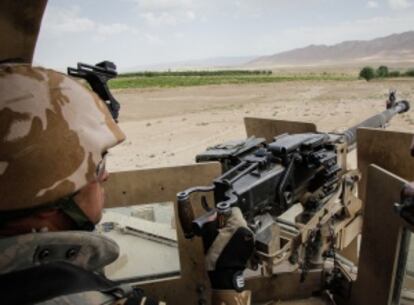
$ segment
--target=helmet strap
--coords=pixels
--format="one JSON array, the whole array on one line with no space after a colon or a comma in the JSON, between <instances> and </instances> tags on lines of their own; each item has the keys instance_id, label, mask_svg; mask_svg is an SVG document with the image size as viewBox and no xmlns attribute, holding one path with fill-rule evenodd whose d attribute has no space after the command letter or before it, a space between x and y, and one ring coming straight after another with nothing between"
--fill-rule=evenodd
<instances>
[{"instance_id":1,"label":"helmet strap","mask_svg":"<svg viewBox=\"0 0 414 305\"><path fill-rule=\"evenodd\" d=\"M65 215L71 219L75 226L75 230L89 231L93 231L95 228L95 224L91 222L87 215L83 211L74 200L75 195L76 196L77 192L69 196L59 199L56 203L56 207L58 207Z\"/></svg>"}]
</instances>

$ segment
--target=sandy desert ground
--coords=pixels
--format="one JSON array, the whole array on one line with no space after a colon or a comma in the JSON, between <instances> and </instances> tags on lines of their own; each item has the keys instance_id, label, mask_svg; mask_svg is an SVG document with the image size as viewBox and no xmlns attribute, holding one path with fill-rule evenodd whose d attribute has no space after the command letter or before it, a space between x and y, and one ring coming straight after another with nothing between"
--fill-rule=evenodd
<instances>
[{"instance_id":1,"label":"sandy desert ground","mask_svg":"<svg viewBox=\"0 0 414 305\"><path fill-rule=\"evenodd\" d=\"M315 123L320 131L340 131L384 109L389 89L393 88L398 90L398 99L406 99L414 103L414 80L399 79L372 82L358 81L304 81L243 85L226 85L161 89L131 89L114 91L115 95L122 105L120 123L128 138L125 142L110 151L108 163L108 171L117 171L188 164L193 163L195 155L208 147L228 140L245 138L243 118L247 116L311 122ZM414 110L393 119L389 129L414 132Z\"/></svg>"}]
</instances>

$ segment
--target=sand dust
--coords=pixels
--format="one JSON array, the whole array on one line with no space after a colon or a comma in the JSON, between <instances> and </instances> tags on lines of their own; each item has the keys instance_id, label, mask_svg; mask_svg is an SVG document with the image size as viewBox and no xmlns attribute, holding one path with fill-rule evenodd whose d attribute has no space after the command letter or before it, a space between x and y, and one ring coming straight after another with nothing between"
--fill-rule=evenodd
<instances>
[{"instance_id":1,"label":"sand dust","mask_svg":"<svg viewBox=\"0 0 414 305\"><path fill-rule=\"evenodd\" d=\"M120 125L129 138L122 144L110 151L108 167L110 171L130 170L139 168L162 167L194 163L194 156L208 147L228 140L245 138L243 118L247 116L311 122L315 123L320 131L341 131L358 122L385 109L385 103L390 87L398 90L398 99L414 100L414 80L401 80L374 81L369 83L363 81L301 81L266 84L232 85L224 85L162 89L138 89L118 90L113 93L121 104ZM414 131L414 110L393 119L389 128L395 130Z\"/></svg>"}]
</instances>

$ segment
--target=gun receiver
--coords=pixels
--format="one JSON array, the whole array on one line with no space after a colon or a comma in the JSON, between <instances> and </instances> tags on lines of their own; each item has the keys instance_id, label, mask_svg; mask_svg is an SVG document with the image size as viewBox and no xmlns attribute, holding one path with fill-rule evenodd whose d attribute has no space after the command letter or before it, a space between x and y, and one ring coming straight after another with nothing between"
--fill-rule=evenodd
<instances>
[{"instance_id":1,"label":"gun receiver","mask_svg":"<svg viewBox=\"0 0 414 305\"><path fill-rule=\"evenodd\" d=\"M197 162L218 161L222 164L223 174L214 180L212 186L192 188L178 194L178 204L180 221L187 239L199 234L206 222L216 221L220 227L225 217L220 217L234 205L240 208L251 229L256 233L256 254L260 262L267 264L270 268L288 258L292 264L299 263L303 269L309 268L310 261L320 259L322 252L327 252L334 242L335 237L326 235L337 233L360 214L361 203L356 195L356 183L360 177L359 171L346 169L346 154L356 143L356 130L360 127L385 127L386 123L396 114L408 111L409 103L401 100L388 109L346 130L343 134L323 133L281 134L270 143L266 143L264 139L252 137L244 141L226 143L211 148L196 157ZM195 218L192 210L191 193L204 192L214 192L214 208L209 208L205 199L202 204L208 214ZM293 220L286 220L285 213L292 207L299 203L302 209ZM316 243L325 246L315 246Z\"/></svg>"},{"instance_id":2,"label":"gun receiver","mask_svg":"<svg viewBox=\"0 0 414 305\"><path fill-rule=\"evenodd\" d=\"M108 61L103 61L95 65L91 65L83 63L78 63L76 68L68 67L67 71L68 75L75 77L82 78L86 80L89 84L95 93L104 101L114 120L117 122L119 114L120 105L111 93L108 87L107 82L111 79L117 77L116 65L112 62Z\"/></svg>"}]
</instances>

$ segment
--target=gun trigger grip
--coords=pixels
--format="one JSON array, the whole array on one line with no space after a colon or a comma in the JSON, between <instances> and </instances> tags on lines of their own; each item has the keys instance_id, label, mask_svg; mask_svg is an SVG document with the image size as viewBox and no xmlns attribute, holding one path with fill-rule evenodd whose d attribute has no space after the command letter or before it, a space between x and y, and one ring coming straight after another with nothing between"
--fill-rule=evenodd
<instances>
[{"instance_id":1,"label":"gun trigger grip","mask_svg":"<svg viewBox=\"0 0 414 305\"><path fill-rule=\"evenodd\" d=\"M201 204L204 210L208 212L212 210L209 206L208 203L206 196L202 196L201 199Z\"/></svg>"},{"instance_id":2,"label":"gun trigger grip","mask_svg":"<svg viewBox=\"0 0 414 305\"><path fill-rule=\"evenodd\" d=\"M202 235L202 231L204 226L209 223L216 222L217 218L217 212L215 209L211 209L211 210L199 217L194 220L193 219L192 225L193 231L195 235L200 236Z\"/></svg>"}]
</instances>

